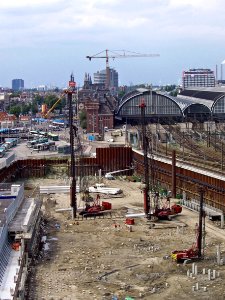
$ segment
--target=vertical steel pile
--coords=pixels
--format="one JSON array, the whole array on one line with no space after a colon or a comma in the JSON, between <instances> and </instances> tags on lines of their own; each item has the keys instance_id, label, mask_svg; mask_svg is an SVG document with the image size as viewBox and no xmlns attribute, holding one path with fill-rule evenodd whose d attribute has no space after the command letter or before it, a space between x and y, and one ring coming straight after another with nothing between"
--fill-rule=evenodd
<instances>
[{"instance_id":1,"label":"vertical steel pile","mask_svg":"<svg viewBox=\"0 0 225 300\"><path fill-rule=\"evenodd\" d=\"M73 74L71 74L71 78L69 82L69 89L66 91L68 99L69 111L69 118L70 138L71 156L70 175L71 179L70 196L70 204L72 211L72 219L76 218L77 208L76 188L75 168L75 164L74 141L74 134L73 115L72 96L75 90L76 83L74 82L74 78Z\"/></svg>"},{"instance_id":2,"label":"vertical steel pile","mask_svg":"<svg viewBox=\"0 0 225 300\"><path fill-rule=\"evenodd\" d=\"M144 194L144 211L147 217L150 217L151 213L150 212L150 205L149 186L149 169L148 158L147 153L148 153L147 149L148 149L147 145L146 126L145 111L146 105L143 101L139 106L141 109L141 116L142 134L142 140L144 159L144 163L145 175L144 173L145 187L143 192Z\"/></svg>"}]
</instances>

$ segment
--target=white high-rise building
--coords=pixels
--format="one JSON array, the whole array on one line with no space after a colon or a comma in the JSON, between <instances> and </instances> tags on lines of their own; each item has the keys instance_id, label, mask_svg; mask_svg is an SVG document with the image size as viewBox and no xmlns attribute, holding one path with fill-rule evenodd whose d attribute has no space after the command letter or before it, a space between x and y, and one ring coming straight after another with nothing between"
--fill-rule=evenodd
<instances>
[{"instance_id":1,"label":"white high-rise building","mask_svg":"<svg viewBox=\"0 0 225 300\"><path fill-rule=\"evenodd\" d=\"M182 81L184 89L192 87L215 87L215 82L216 82L214 73L212 70L208 69L191 69L188 71L183 71Z\"/></svg>"},{"instance_id":2,"label":"white high-rise building","mask_svg":"<svg viewBox=\"0 0 225 300\"><path fill-rule=\"evenodd\" d=\"M100 71L96 71L98 72L94 73L94 84L104 84L105 86L106 80L106 70L102 70ZM109 88L118 88L118 72L115 70L111 68L108 70L110 71L110 75Z\"/></svg>"}]
</instances>

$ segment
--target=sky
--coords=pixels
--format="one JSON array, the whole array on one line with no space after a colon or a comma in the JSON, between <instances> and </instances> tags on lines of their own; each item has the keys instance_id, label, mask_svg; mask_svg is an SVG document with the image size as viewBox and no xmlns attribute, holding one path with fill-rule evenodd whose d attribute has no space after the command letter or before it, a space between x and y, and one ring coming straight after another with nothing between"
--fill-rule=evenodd
<instances>
[{"instance_id":1,"label":"sky","mask_svg":"<svg viewBox=\"0 0 225 300\"><path fill-rule=\"evenodd\" d=\"M72 71L78 86L82 85L85 72L89 73L93 78L93 73L105 68L105 59L94 59L90 61L86 58L107 49L112 50L123 50L146 54L159 54L159 57L133 57L109 59L110 66L119 72L119 85L143 84L181 84L182 71L192 68L208 68L220 70L220 65L225 59L225 28L224 24L225 6L225 0L99 0L0 0L0 86L11 87L11 79L20 78L24 79L26 88L42 85L65 87Z\"/></svg>"}]
</instances>

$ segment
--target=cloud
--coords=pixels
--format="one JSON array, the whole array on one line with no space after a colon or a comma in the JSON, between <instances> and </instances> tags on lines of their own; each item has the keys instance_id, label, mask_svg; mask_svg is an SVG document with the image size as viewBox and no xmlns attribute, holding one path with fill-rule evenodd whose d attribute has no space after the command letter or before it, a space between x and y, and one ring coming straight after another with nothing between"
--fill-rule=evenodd
<instances>
[{"instance_id":1,"label":"cloud","mask_svg":"<svg viewBox=\"0 0 225 300\"><path fill-rule=\"evenodd\" d=\"M58 52L58 60L67 60L68 51L77 51L71 54L71 59L75 56L80 58L99 52L104 49L125 49L145 53L163 53L159 61L163 61L163 57L174 57L174 61L178 56L182 61L184 52L191 60L204 49L204 54L214 51L215 56L225 48L225 31L224 26L225 2L221 0L208 1L202 0L74 0L1 0L0 5L0 17L1 21L0 32L1 37L0 50L0 63L4 63L3 59L8 62L8 68L11 60L13 68L17 62L16 54L21 52L25 54L23 58L30 57L31 61L35 59L41 63L42 56L46 53L45 63L51 60L47 58L47 54ZM6 53L16 53L13 61L10 56ZM225 57L218 57L219 62ZM52 66L55 64L52 59ZM179 61L175 63L179 66ZM157 62L155 67L159 66Z\"/></svg>"},{"instance_id":2,"label":"cloud","mask_svg":"<svg viewBox=\"0 0 225 300\"><path fill-rule=\"evenodd\" d=\"M166 34L173 38L173 35L179 38L185 35L188 37L195 36L197 32L205 35L209 27L215 29L214 38L221 37L222 21L219 16L225 9L225 4L219 0L205 3L203 0L153 0L139 0L138 2L133 0L93 0L71 1L61 0L13 0L0 2L0 10L1 24L0 33L3 38L3 42L2 46L13 39L16 45L33 44L40 43L40 37L42 36L44 42L71 40L89 39L91 35L100 35L96 38L103 36L105 40L105 32L108 32L108 40L116 33L120 39L126 30L128 38L132 35L141 37L151 35L152 38ZM215 20L211 12L215 11Z\"/></svg>"}]
</instances>

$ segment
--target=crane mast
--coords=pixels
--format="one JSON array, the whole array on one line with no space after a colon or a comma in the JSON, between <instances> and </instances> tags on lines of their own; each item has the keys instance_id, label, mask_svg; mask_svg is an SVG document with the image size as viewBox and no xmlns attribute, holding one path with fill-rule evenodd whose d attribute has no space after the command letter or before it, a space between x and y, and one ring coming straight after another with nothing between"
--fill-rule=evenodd
<instances>
[{"instance_id":1,"label":"crane mast","mask_svg":"<svg viewBox=\"0 0 225 300\"><path fill-rule=\"evenodd\" d=\"M91 56L85 56L90 60L98 58L103 59L101 58L105 59L106 63L106 75L105 88L108 89L109 89L110 85L110 74L109 59L124 58L129 58L148 57L158 57L161 55L157 54L143 54L135 52L123 50L111 50L105 49L107 50L103 50L103 51Z\"/></svg>"}]
</instances>

